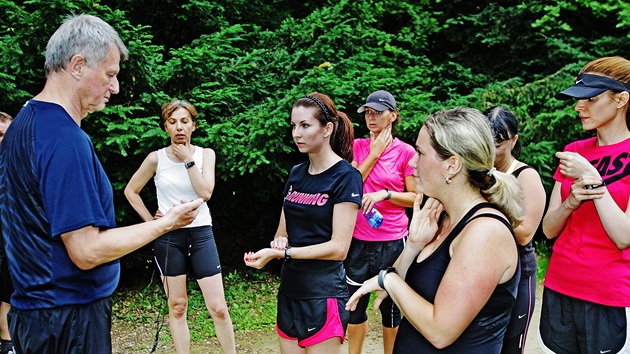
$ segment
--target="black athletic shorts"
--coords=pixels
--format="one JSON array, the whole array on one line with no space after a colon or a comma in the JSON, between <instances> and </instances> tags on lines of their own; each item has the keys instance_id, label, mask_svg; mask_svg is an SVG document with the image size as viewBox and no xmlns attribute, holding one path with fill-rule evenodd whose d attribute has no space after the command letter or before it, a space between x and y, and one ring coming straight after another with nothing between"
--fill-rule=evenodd
<instances>
[{"instance_id":1,"label":"black athletic shorts","mask_svg":"<svg viewBox=\"0 0 630 354\"><path fill-rule=\"evenodd\" d=\"M7 303L10 303L10 298L14 290L14 288L10 277L8 265L8 259L3 257L0 260L0 301Z\"/></svg>"},{"instance_id":2,"label":"black athletic shorts","mask_svg":"<svg viewBox=\"0 0 630 354\"><path fill-rule=\"evenodd\" d=\"M342 298L300 299L292 299L279 292L278 297L276 328L279 336L291 340L297 340L300 347L307 347L315 345L329 339L338 337L343 344L345 337L345 332L347 328L349 313L344 309L348 299Z\"/></svg>"},{"instance_id":3,"label":"black athletic shorts","mask_svg":"<svg viewBox=\"0 0 630 354\"><path fill-rule=\"evenodd\" d=\"M112 354L111 335L111 315L112 303L110 297L83 305L72 305L40 310L19 310L14 307L10 310L7 317L14 347L18 353L106 354Z\"/></svg>"},{"instance_id":4,"label":"black athletic shorts","mask_svg":"<svg viewBox=\"0 0 630 354\"><path fill-rule=\"evenodd\" d=\"M539 333L539 341L542 349L547 353L567 354L580 353L630 353L630 333L628 325L628 320L630 313L630 308L606 306L578 299L564 295L545 287L543 294Z\"/></svg>"},{"instance_id":5,"label":"black athletic shorts","mask_svg":"<svg viewBox=\"0 0 630 354\"><path fill-rule=\"evenodd\" d=\"M178 229L165 234L154 241L153 245L155 257L162 276L175 276L187 274L187 270L190 269L193 276L197 279L201 279L221 273L221 267L218 253L213 233L212 226L199 226L201 227L184 228Z\"/></svg>"},{"instance_id":6,"label":"black athletic shorts","mask_svg":"<svg viewBox=\"0 0 630 354\"><path fill-rule=\"evenodd\" d=\"M344 265L346 272L346 279L350 295L357 291L364 281L378 275L379 271L393 265L396 260L404 248L406 237L401 239L392 241L365 241L353 238ZM398 326L401 320L401 316L400 311L390 297L386 297L380 306L380 310L382 318L382 326L389 328L393 328ZM350 315L350 324L361 324L368 320L367 312L366 311L369 304L370 296L367 295L360 298L356 308Z\"/></svg>"}]
</instances>

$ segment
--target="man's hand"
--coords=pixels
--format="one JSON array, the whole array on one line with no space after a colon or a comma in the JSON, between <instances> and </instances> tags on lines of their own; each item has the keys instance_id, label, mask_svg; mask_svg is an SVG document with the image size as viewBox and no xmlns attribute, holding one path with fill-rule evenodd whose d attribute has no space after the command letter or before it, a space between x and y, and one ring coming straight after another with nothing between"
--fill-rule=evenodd
<instances>
[{"instance_id":1,"label":"man's hand","mask_svg":"<svg viewBox=\"0 0 630 354\"><path fill-rule=\"evenodd\" d=\"M182 204L176 205L171 208L167 214L163 216L160 220L166 220L169 224L169 231L181 228L190 224L194 221L199 211L198 208L203 203L203 199L199 198L189 202L183 201L182 200Z\"/></svg>"}]
</instances>

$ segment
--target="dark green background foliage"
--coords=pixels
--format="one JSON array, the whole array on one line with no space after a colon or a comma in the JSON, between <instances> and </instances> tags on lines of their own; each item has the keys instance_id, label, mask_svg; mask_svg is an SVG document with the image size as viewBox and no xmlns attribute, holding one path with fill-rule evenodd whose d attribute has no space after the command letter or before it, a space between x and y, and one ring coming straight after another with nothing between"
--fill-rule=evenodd
<instances>
[{"instance_id":1,"label":"dark green background foliage","mask_svg":"<svg viewBox=\"0 0 630 354\"><path fill-rule=\"evenodd\" d=\"M120 76L121 91L104 111L91 114L82 125L91 137L114 187L119 226L140 221L121 193L126 183L148 153L167 144L167 135L157 126L160 104L174 97L191 100L200 111L200 128L192 140L195 144L213 148L217 153L217 184L210 204L215 222L215 232L223 262L227 267L241 265L243 252L266 246L274 233L280 213L283 183L291 166L307 158L296 152L290 135L289 118L292 102L311 91L325 92L353 119L358 137L367 135L362 117L355 112L372 90L386 89L396 96L403 118L394 134L412 144L426 115L439 109L465 104L482 110L499 103L513 109L521 121L520 138L524 146L522 159L538 168L549 191L555 166L554 153L570 141L592 135L582 130L571 102L556 101L554 94L571 84L580 67L596 57L611 55L629 56L630 4L620 1L555 1L384 0L288 1L278 0L133 0L75 1L47 0L14 1L0 0L0 109L15 116L23 103L42 89L44 53L47 40L68 13L90 13L101 17L117 29L130 51L130 59L122 64ZM125 258L125 265L140 264L150 269L148 247ZM150 207L155 205L154 189L150 185L142 192Z\"/></svg>"}]
</instances>

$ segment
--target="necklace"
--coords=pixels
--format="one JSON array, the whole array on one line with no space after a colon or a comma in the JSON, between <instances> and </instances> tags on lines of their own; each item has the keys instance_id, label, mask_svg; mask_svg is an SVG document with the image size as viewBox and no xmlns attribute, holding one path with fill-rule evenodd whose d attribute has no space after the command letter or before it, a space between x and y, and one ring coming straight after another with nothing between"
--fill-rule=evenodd
<instances>
[{"instance_id":1,"label":"necklace","mask_svg":"<svg viewBox=\"0 0 630 354\"><path fill-rule=\"evenodd\" d=\"M440 233L437 237L438 241L443 235L448 235L461 220L471 208L469 208L474 201L478 199L482 198L481 194L468 202L463 210L463 211L460 217L458 218L456 222L450 222L450 217L447 213L447 215L449 218L449 223L448 227L441 232Z\"/></svg>"}]
</instances>

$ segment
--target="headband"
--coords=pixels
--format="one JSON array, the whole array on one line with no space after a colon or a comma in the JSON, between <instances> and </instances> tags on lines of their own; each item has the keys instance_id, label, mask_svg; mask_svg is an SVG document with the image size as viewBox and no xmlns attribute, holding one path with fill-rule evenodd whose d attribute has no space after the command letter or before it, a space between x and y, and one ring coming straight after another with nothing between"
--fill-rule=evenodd
<instances>
[{"instance_id":1,"label":"headband","mask_svg":"<svg viewBox=\"0 0 630 354\"><path fill-rule=\"evenodd\" d=\"M307 95L309 96L305 96L305 98L309 99L317 103L324 113L326 117L326 121L328 122L331 121L330 115L328 110L326 106L324 105L322 101L313 96Z\"/></svg>"}]
</instances>

